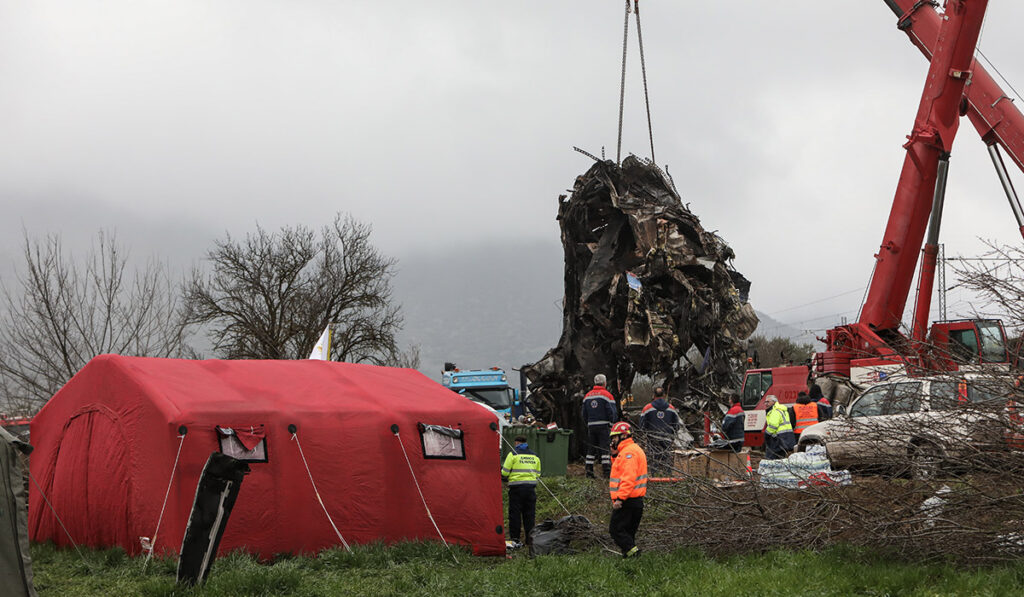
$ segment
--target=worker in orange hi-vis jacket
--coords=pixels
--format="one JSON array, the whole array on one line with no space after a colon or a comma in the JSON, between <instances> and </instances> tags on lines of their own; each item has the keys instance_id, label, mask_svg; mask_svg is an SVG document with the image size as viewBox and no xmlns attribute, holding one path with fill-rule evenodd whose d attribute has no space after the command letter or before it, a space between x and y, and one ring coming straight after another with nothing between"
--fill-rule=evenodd
<instances>
[{"instance_id":1,"label":"worker in orange hi-vis jacket","mask_svg":"<svg viewBox=\"0 0 1024 597\"><path fill-rule=\"evenodd\" d=\"M618 422L611 428L610 435L612 453L614 457L609 482L609 489L613 508L609 529L611 537L620 548L624 558L637 557L640 552L636 545L635 538L643 513L644 503L643 498L646 494L648 478L647 458L644 452L632 437L632 428L628 423Z\"/></svg>"}]
</instances>

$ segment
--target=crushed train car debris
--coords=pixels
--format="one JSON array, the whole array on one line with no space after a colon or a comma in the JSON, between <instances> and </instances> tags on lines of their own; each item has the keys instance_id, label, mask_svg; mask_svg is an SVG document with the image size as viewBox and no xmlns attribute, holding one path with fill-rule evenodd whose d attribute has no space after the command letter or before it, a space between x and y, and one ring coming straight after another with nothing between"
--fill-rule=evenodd
<instances>
[{"instance_id":1,"label":"crushed train car debris","mask_svg":"<svg viewBox=\"0 0 1024 597\"><path fill-rule=\"evenodd\" d=\"M534 405L549 410L549 417L565 425L575 421L578 394L586 390L595 373L607 374L609 387L625 395L637 374L648 375L672 390L674 395L717 396L723 387L739 387L739 368L747 340L759 322L747 300L750 282L730 265L734 253L721 237L703 228L698 218L682 202L670 177L654 164L629 155L620 166L609 160L596 162L585 174L577 178L571 197L559 196L558 218L565 257L565 287L562 334L557 346L523 370L530 382Z\"/></svg>"}]
</instances>

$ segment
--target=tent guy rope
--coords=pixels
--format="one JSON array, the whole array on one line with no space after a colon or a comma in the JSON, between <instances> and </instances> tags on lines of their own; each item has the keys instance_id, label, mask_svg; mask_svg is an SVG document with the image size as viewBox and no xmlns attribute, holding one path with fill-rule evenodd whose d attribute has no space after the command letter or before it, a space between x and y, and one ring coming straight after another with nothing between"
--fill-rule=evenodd
<instances>
[{"instance_id":1,"label":"tent guy rope","mask_svg":"<svg viewBox=\"0 0 1024 597\"><path fill-rule=\"evenodd\" d=\"M144 566L147 565L152 556L156 546L158 534L162 522L173 481L179 462L184 440L187 434L187 430L182 426L179 430L179 444L165 495L158 519L156 527L153 534L153 538L148 548Z\"/></svg>"},{"instance_id":2,"label":"tent guy rope","mask_svg":"<svg viewBox=\"0 0 1024 597\"><path fill-rule=\"evenodd\" d=\"M572 516L573 514L557 497L543 481L542 479L538 478L537 481L544 487L560 507L565 511L567 515ZM513 452L515 451L515 447L506 439L499 429L498 435L505 444L509 446L509 449Z\"/></svg>"},{"instance_id":3,"label":"tent guy rope","mask_svg":"<svg viewBox=\"0 0 1024 597\"><path fill-rule=\"evenodd\" d=\"M565 511L568 516L579 516L569 510L557 497L554 493L542 479L538 478L540 484L551 496L560 507ZM604 550L619 556L620 552L614 550L609 547L606 542L601 536L594 534L593 538ZM496 431L498 435L505 444L509 446L510 450L514 451L514 447L504 436L499 427Z\"/></svg>"},{"instance_id":4,"label":"tent guy rope","mask_svg":"<svg viewBox=\"0 0 1024 597\"><path fill-rule=\"evenodd\" d=\"M325 505L317 488L299 440L297 436L297 432L292 432L291 440L295 441L315 494L317 499L320 504L332 527L345 549L350 552L352 551L349 545L334 522Z\"/></svg>"},{"instance_id":5,"label":"tent guy rope","mask_svg":"<svg viewBox=\"0 0 1024 597\"><path fill-rule=\"evenodd\" d=\"M29 471L29 476L33 484L61 527L85 565L92 573L96 572L86 558L78 545L75 541L66 527L60 517L33 475Z\"/></svg>"},{"instance_id":6,"label":"tent guy rope","mask_svg":"<svg viewBox=\"0 0 1024 597\"><path fill-rule=\"evenodd\" d=\"M413 479L429 518L442 541L448 550L454 561L458 564L459 562L447 541L440 530L428 506L417 479L410 460L399 433L396 425L392 425L392 429L393 433L399 443Z\"/></svg>"}]
</instances>

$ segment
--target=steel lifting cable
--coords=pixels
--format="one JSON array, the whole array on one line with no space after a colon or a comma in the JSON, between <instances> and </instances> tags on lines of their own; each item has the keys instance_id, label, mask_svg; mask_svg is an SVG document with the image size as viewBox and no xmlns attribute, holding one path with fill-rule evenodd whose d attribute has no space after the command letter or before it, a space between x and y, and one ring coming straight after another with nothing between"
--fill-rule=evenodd
<instances>
[{"instance_id":1,"label":"steel lifting cable","mask_svg":"<svg viewBox=\"0 0 1024 597\"><path fill-rule=\"evenodd\" d=\"M866 299L870 290L877 267L878 260L876 259L872 269L868 284L864 287L864 294L860 303L858 310L857 318L859 322L864 307L866 302Z\"/></svg>"},{"instance_id":2,"label":"steel lifting cable","mask_svg":"<svg viewBox=\"0 0 1024 597\"><path fill-rule=\"evenodd\" d=\"M417 479L409 457L402 441L396 424L393 428L393 433L398 441L403 453L416 487L429 518L442 541L448 550L454 561L458 564L459 562L436 522L432 514L426 501Z\"/></svg>"},{"instance_id":3,"label":"steel lifting cable","mask_svg":"<svg viewBox=\"0 0 1024 597\"><path fill-rule=\"evenodd\" d=\"M144 566L148 564L153 555L157 542L157 537L171 489L179 461L183 445L187 432L183 432L179 436L179 445L165 495L151 543L150 543Z\"/></svg>"},{"instance_id":4,"label":"steel lifting cable","mask_svg":"<svg viewBox=\"0 0 1024 597\"><path fill-rule=\"evenodd\" d=\"M337 536L346 550L350 552L352 551L350 546L343 536L330 515L325 505L317 488L306 459L299 440L297 436L297 431L292 432L291 440L295 441L300 453L300 455L312 485L316 497Z\"/></svg>"},{"instance_id":5,"label":"steel lifting cable","mask_svg":"<svg viewBox=\"0 0 1024 597\"><path fill-rule=\"evenodd\" d=\"M620 89L619 115L618 126L617 154L616 163L621 165L621 152L624 104L624 98L628 41L628 30L630 7L630 0L625 0L625 11L623 41L621 74Z\"/></svg>"},{"instance_id":6,"label":"steel lifting cable","mask_svg":"<svg viewBox=\"0 0 1024 597\"><path fill-rule=\"evenodd\" d=\"M645 104L648 123L649 137L651 149L651 162L656 163L654 150L653 135L653 131L649 101L648 87L646 75L645 61L640 18L639 0L634 0L634 9L636 21L643 84Z\"/></svg>"},{"instance_id":7,"label":"steel lifting cable","mask_svg":"<svg viewBox=\"0 0 1024 597\"><path fill-rule=\"evenodd\" d=\"M624 101L628 40L628 31L630 7L630 0L625 0L625 10L622 57L620 84L620 93L618 131L616 164L621 164L621 156L622 134L624 115ZM653 139L653 128L650 108L648 84L646 74L645 54L643 44L639 5L639 0L633 0L633 11L636 17L637 33L640 57L645 106L647 116L649 139L651 150L651 163L656 163Z\"/></svg>"}]
</instances>

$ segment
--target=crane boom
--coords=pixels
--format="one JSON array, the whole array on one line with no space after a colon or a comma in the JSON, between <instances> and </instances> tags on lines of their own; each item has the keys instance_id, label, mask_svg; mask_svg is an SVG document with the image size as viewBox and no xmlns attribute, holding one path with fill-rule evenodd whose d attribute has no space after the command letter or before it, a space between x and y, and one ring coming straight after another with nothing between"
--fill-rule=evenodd
<instances>
[{"instance_id":1,"label":"crane boom","mask_svg":"<svg viewBox=\"0 0 1024 597\"><path fill-rule=\"evenodd\" d=\"M1024 115L983 66L975 60L971 67L972 75L971 82L966 91L968 106L967 115L986 144L998 143L1009 155L1018 168L1024 171ZM919 49L925 57L931 60L937 41L942 18L929 4L914 0L883 0L899 19L899 28L905 32L913 45Z\"/></svg>"},{"instance_id":2,"label":"crane boom","mask_svg":"<svg viewBox=\"0 0 1024 597\"><path fill-rule=\"evenodd\" d=\"M940 161L947 159L959 125L961 105L965 87L970 77L974 54L988 0L949 0L936 40L927 78L912 132L906 145L907 152L880 251L876 256L875 270L859 322L880 333L899 329L931 212Z\"/></svg>"},{"instance_id":3,"label":"crane boom","mask_svg":"<svg viewBox=\"0 0 1024 597\"><path fill-rule=\"evenodd\" d=\"M964 106L965 88L971 79L976 46L989 0L947 0L945 11L930 47L930 65L912 131L905 146L907 151L894 199L866 299L858 322L828 330L827 347L820 364L825 371L850 372L850 359L856 355L885 358L912 353L899 330L929 220L934 222L928 241L937 236L941 213L945 170ZM921 1L900 16L901 27L910 18L928 13L917 9L931 2ZM898 0L885 0L891 8L902 10Z\"/></svg>"}]
</instances>

